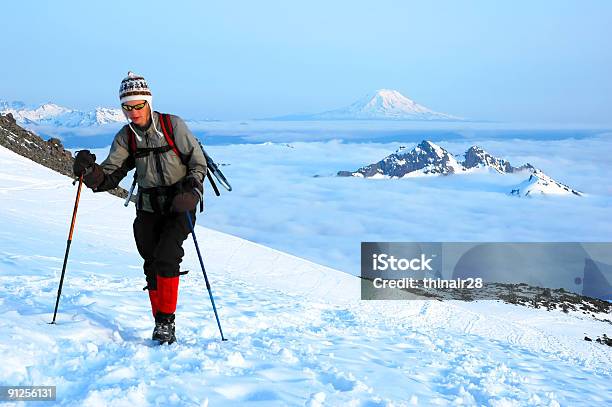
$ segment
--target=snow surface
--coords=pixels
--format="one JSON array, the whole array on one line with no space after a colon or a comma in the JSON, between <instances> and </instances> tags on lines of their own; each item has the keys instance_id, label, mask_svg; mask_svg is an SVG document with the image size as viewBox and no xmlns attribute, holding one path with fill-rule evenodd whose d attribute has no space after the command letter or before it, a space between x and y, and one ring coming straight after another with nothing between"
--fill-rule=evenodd
<instances>
[{"instance_id":1,"label":"snow surface","mask_svg":"<svg viewBox=\"0 0 612 407\"><path fill-rule=\"evenodd\" d=\"M76 189L68 179L0 147L0 285L0 385L57 385L58 404L75 406L224 405L390 406L395 405L481 405L504 406L527 405L611 405L612 348L582 339L611 333L610 325L576 314L544 311L490 302L474 303L411 301L359 301L359 283L357 278L245 240L198 226L196 230L228 343L221 344L192 243L188 240L183 268L192 271L182 279L177 314L177 345L157 347L149 341L152 325L140 260L132 240L131 224L134 213L113 196L83 191L57 323L50 325Z\"/></svg>"}]
</instances>

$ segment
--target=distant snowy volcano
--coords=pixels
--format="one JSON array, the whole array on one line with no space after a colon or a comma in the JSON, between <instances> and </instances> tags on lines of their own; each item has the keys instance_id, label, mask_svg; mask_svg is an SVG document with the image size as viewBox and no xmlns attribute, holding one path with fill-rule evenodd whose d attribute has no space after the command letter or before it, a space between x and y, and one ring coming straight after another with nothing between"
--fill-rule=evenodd
<instances>
[{"instance_id":1,"label":"distant snowy volcano","mask_svg":"<svg viewBox=\"0 0 612 407\"><path fill-rule=\"evenodd\" d=\"M277 118L281 120L411 120L434 121L459 121L463 118L452 116L447 114L436 112L416 103L395 90L385 89L380 89L374 93L365 96L347 107L315 114L307 115L291 115Z\"/></svg>"},{"instance_id":2,"label":"distant snowy volcano","mask_svg":"<svg viewBox=\"0 0 612 407\"><path fill-rule=\"evenodd\" d=\"M0 114L6 115L10 113L20 125L39 125L59 127L68 127L72 128L81 127L94 127L117 123L125 123L126 119L120 109L98 107L91 111L82 111L65 107L52 103L46 103L39 106L28 106L22 102L17 101L9 102L0 100Z\"/></svg>"},{"instance_id":3,"label":"distant snowy volcano","mask_svg":"<svg viewBox=\"0 0 612 407\"><path fill-rule=\"evenodd\" d=\"M508 191L510 195L519 196L550 195L567 195L582 196L582 193L553 179L529 163L516 167L512 166L509 161L495 157L478 146L472 146L462 155L454 155L438 145L428 140L424 140L411 150L407 150L403 145L395 152L375 163L370 164L353 171L339 171L337 176L348 176L366 178L406 178L433 175L467 174L482 170L490 170L494 173L509 174L525 172L529 174L529 178ZM459 162L457 158L464 159Z\"/></svg>"}]
</instances>

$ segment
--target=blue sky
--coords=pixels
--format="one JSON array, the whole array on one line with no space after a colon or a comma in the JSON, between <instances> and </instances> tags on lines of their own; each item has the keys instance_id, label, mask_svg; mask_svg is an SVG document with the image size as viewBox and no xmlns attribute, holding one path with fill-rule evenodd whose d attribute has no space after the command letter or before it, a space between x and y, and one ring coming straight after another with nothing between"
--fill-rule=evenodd
<instances>
[{"instance_id":1,"label":"blue sky","mask_svg":"<svg viewBox=\"0 0 612 407\"><path fill-rule=\"evenodd\" d=\"M434 110L476 119L527 122L573 123L612 123L612 46L612 1L501 1L475 1L333 1L284 2L274 1L181 2L177 4L153 1L61 2L3 3L3 23L0 27L0 98L36 103L50 101L84 110L99 105L116 107L119 82L130 69L146 76L153 90L157 108L191 118L243 119L303 112L316 112L343 106L379 88L392 88Z\"/></svg>"}]
</instances>

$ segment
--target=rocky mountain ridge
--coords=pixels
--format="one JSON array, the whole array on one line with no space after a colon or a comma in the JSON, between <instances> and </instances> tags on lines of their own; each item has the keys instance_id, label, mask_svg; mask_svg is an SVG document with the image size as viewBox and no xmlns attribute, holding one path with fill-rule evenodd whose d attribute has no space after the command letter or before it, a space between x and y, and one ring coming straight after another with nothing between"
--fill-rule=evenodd
<instances>
[{"instance_id":1,"label":"rocky mountain ridge","mask_svg":"<svg viewBox=\"0 0 612 407\"><path fill-rule=\"evenodd\" d=\"M582 193L553 179L541 170L528 163L515 167L509 161L493 156L479 146L472 146L462 155L454 155L435 143L424 140L411 150L401 145L397 151L377 162L362 167L354 171L339 171L336 175L347 177L378 178L407 178L421 176L461 174L469 174L479 169L490 170L500 174L528 173L529 178L508 191L510 195L521 196L531 196L539 194L583 196Z\"/></svg>"}]
</instances>

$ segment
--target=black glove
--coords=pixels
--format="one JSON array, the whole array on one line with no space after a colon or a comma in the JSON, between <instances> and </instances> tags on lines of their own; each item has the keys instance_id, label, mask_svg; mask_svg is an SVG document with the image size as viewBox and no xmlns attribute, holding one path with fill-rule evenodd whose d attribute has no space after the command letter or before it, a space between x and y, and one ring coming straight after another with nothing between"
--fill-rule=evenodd
<instances>
[{"instance_id":1,"label":"black glove","mask_svg":"<svg viewBox=\"0 0 612 407\"><path fill-rule=\"evenodd\" d=\"M91 154L89 150L82 150L77 153L73 166L73 172L75 176L79 176L83 175L83 181L86 186L95 190L104 180L104 174L101 167L95 163L96 158L95 154Z\"/></svg>"},{"instance_id":2,"label":"black glove","mask_svg":"<svg viewBox=\"0 0 612 407\"><path fill-rule=\"evenodd\" d=\"M203 190L203 186L201 182L196 178L193 176L187 176L183 181L182 185L183 191L184 192L192 192L197 194L202 195Z\"/></svg>"},{"instance_id":3,"label":"black glove","mask_svg":"<svg viewBox=\"0 0 612 407\"><path fill-rule=\"evenodd\" d=\"M175 195L172 202L171 211L174 212L184 212L191 211L195 209L202 196L203 188L202 183L200 182L194 177L189 176L182 182L182 192Z\"/></svg>"},{"instance_id":4,"label":"black glove","mask_svg":"<svg viewBox=\"0 0 612 407\"><path fill-rule=\"evenodd\" d=\"M78 177L82 175L89 168L95 163L96 158L95 154L93 154L88 150L80 150L77 154L74 161L73 166L73 171L74 175Z\"/></svg>"}]
</instances>

